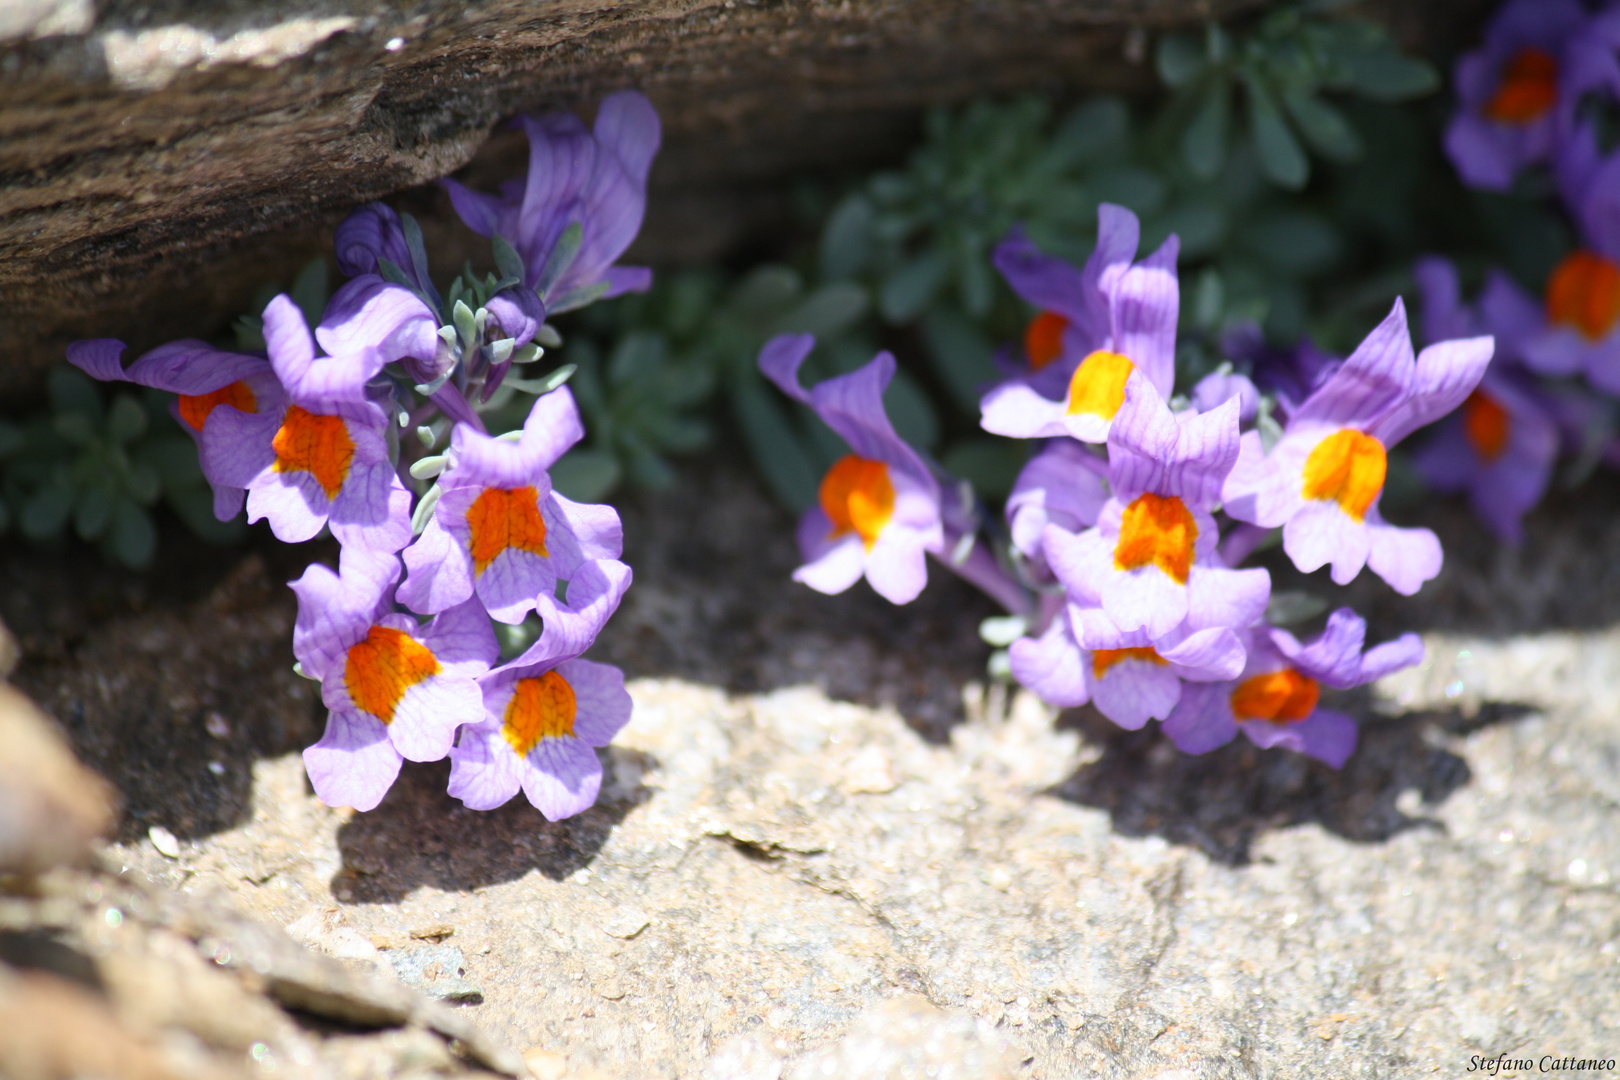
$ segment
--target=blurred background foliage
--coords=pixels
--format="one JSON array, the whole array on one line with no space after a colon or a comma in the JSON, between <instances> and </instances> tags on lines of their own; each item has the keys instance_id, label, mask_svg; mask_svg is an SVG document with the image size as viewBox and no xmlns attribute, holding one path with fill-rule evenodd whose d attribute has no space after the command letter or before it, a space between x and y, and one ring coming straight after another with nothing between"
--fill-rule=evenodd
<instances>
[{"instance_id":1,"label":"blurred background foliage","mask_svg":"<svg viewBox=\"0 0 1620 1080\"><path fill-rule=\"evenodd\" d=\"M1534 290L1573 241L1535 174L1508 195L1464 190L1441 151L1440 134L1451 107L1431 62L1402 54L1380 26L1356 17L1342 0L1304 0L1236 24L1160 36L1152 56L1164 92L1137 101L1101 95L1060 106L1042 97L977 102L928 114L920 143L902 166L861 178L803 180L797 217L777 240L778 262L659 271L651 292L598 303L557 320L565 342L550 358L578 366L571 384L586 417L587 441L556 464L554 482L568 496L599 501L627 484L655 489L675 482L671 459L704 451L729 426L777 501L794 510L813 503L819 478L845 448L817 418L767 385L754 367L759 348L777 332L810 331L820 342L803 372L806 384L853 369L888 348L901 362L885 403L900 434L992 501L1006 493L1028 452L1021 442L985 435L978 427L978 399L998 377L998 349L1015 358L1032 309L1015 296L990 263L993 248L1016 223L1045 251L1080 264L1092 250L1098 204L1122 203L1142 218L1142 256L1173 232L1182 239L1178 390L1222 362L1225 334L1249 323L1280 347L1308 337L1329 352L1346 353L1411 285L1410 267L1419 254L1445 252L1472 282L1499 264ZM153 534L147 509L164 501L201 535L227 540L241 531L212 522L189 443L157 401L117 391L110 406L66 369L52 383L52 414L0 428L0 527L47 539L71 527L132 567L149 560ZM289 288L313 323L329 291L325 263L312 264ZM242 318L230 347L262 350L257 318Z\"/></svg>"}]
</instances>

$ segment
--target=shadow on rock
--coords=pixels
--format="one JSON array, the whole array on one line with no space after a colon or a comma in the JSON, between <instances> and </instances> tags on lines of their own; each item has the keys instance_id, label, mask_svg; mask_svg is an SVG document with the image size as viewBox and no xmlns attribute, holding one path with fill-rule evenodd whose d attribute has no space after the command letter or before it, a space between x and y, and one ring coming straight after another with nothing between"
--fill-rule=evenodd
<instances>
[{"instance_id":1,"label":"shadow on rock","mask_svg":"<svg viewBox=\"0 0 1620 1080\"><path fill-rule=\"evenodd\" d=\"M1088 742L1102 747L1103 754L1047 793L1110 812L1113 828L1124 836L1158 835L1173 843L1195 847L1227 866L1250 864L1253 841L1264 831L1315 822L1335 834L1359 843L1381 842L1411 828L1443 828L1437 819L1408 812L1397 805L1403 792L1416 791L1425 807L1436 807L1473 777L1466 760L1437 743L1439 733L1461 734L1528 715L1533 708L1515 703L1492 703L1467 716L1457 710L1417 712L1363 722L1359 747L1341 771L1281 748L1263 751L1241 736L1216 751L1196 756L1181 753L1154 725L1136 732L1122 730L1089 707L1065 715L1059 725L1080 731Z\"/></svg>"},{"instance_id":2,"label":"shadow on rock","mask_svg":"<svg viewBox=\"0 0 1620 1080\"><path fill-rule=\"evenodd\" d=\"M450 763L406 763L397 781L377 809L356 815L339 829L337 837L343 866L331 883L334 895L344 902L395 902L424 884L445 890L465 890L517 879L536 869L552 880L560 880L591 863L627 812L650 797L650 791L638 783L628 790L614 782L612 757L604 758L603 794L594 807L570 819L550 823L520 794L496 811L472 811L446 793ZM638 763L642 772L657 766L647 759Z\"/></svg>"}]
</instances>

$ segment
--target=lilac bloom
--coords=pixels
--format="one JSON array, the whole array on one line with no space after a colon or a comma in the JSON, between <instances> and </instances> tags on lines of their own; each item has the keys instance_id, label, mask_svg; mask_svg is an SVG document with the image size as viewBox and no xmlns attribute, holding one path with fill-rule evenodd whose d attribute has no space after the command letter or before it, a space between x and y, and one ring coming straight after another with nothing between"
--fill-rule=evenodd
<instances>
[{"instance_id":1,"label":"lilac bloom","mask_svg":"<svg viewBox=\"0 0 1620 1080\"><path fill-rule=\"evenodd\" d=\"M1143 630L1121 631L1090 596L1067 606L1040 637L1026 637L1014 642L1008 653L1012 671L1020 683L1054 706L1071 707L1091 702L1107 717L1126 729L1139 729L1150 719L1168 717L1183 694L1182 681L1231 680L1242 668L1246 657L1242 639L1236 631L1261 617L1270 593L1265 570L1232 571L1262 586L1241 592L1234 604L1229 591L1209 587L1211 578L1194 579L1187 619L1157 640Z\"/></svg>"},{"instance_id":2,"label":"lilac bloom","mask_svg":"<svg viewBox=\"0 0 1620 1080\"><path fill-rule=\"evenodd\" d=\"M1109 496L1105 481L1108 462L1075 441L1067 439L1050 440L1022 469L1006 502L1005 511L1014 548L1042 572L1040 576L1049 577L1041 547L1042 536L1048 523L1055 524L1071 532L1078 532L1096 524L1100 513Z\"/></svg>"},{"instance_id":3,"label":"lilac bloom","mask_svg":"<svg viewBox=\"0 0 1620 1080\"><path fill-rule=\"evenodd\" d=\"M941 553L945 541L938 481L917 453L896 434L884 410L882 395L896 369L893 357L885 352L852 373L824 381L808 392L801 386L797 373L816 342L810 334L780 335L766 344L759 357L760 370L788 396L810 407L853 451L831 467L819 486L819 504L804 513L797 532L804 563L792 577L824 594L842 593L864 575L874 590L895 604L904 604L917 597L927 582L926 552Z\"/></svg>"},{"instance_id":4,"label":"lilac bloom","mask_svg":"<svg viewBox=\"0 0 1620 1080\"><path fill-rule=\"evenodd\" d=\"M273 369L287 395L275 411L249 414L230 407L213 412L200 437L200 460L204 472L214 484L246 489L249 521L268 518L274 534L286 543L312 539L326 524L344 545L363 545L383 552L396 552L410 540L410 496L394 470L385 433L388 419L383 410L366 396L366 383L385 363L384 355L369 348L338 356L317 356L301 311L284 295L276 297L264 311L264 333Z\"/></svg>"},{"instance_id":5,"label":"lilac bloom","mask_svg":"<svg viewBox=\"0 0 1620 1080\"><path fill-rule=\"evenodd\" d=\"M981 427L995 434L1018 438L1069 436L1088 442L1103 443L1129 384L1145 382L1167 397L1174 383L1175 332L1179 308L1179 287L1175 267L1180 240L1173 234L1150 258L1132 266L1138 231L1136 217L1125 209L1106 205L1099 210L1099 242L1084 271L1042 255L1017 232L997 249L996 263L1021 294L1068 323L1061 335L1063 364L1048 364L1029 378L1012 380L992 390L981 402Z\"/></svg>"},{"instance_id":6,"label":"lilac bloom","mask_svg":"<svg viewBox=\"0 0 1620 1080\"><path fill-rule=\"evenodd\" d=\"M1181 750L1198 755L1230 742L1239 730L1260 747L1283 746L1323 761L1339 769L1357 746L1358 729L1353 717L1317 706L1322 684L1339 690L1366 684L1421 661L1425 652L1419 637L1411 633L1363 652L1366 623L1348 607L1334 612L1321 636L1302 645L1292 634L1275 628L1257 627L1249 635L1247 662L1238 678L1225 682L1208 682L1186 688L1175 711L1164 724L1164 732Z\"/></svg>"},{"instance_id":7,"label":"lilac bloom","mask_svg":"<svg viewBox=\"0 0 1620 1080\"><path fill-rule=\"evenodd\" d=\"M1224 486L1225 509L1231 517L1267 528L1283 527L1284 548L1298 568L1307 573L1331 563L1333 581L1345 585L1366 565L1403 595L1410 595L1439 572L1442 556L1438 539L1427 529L1399 529L1384 522L1378 512L1387 467L1386 450L1412 431L1453 411L1475 390L1492 355L1492 338L1483 337L1432 344L1414 359L1403 303L1398 298L1392 311L1333 375L1294 412L1280 441L1267 457L1256 432L1245 434L1240 458Z\"/></svg>"},{"instance_id":8,"label":"lilac bloom","mask_svg":"<svg viewBox=\"0 0 1620 1080\"><path fill-rule=\"evenodd\" d=\"M1522 541L1522 517L1539 502L1546 489L1560 446L1560 431L1533 388L1502 366L1498 357L1460 408L1443 422L1434 437L1414 458L1414 467L1432 489L1445 492L1469 492L1475 512L1500 537L1513 545ZM1456 270L1447 260L1432 258L1421 261L1414 271L1424 295L1424 337L1432 342L1476 332L1480 317L1461 303Z\"/></svg>"},{"instance_id":9,"label":"lilac bloom","mask_svg":"<svg viewBox=\"0 0 1620 1080\"><path fill-rule=\"evenodd\" d=\"M345 546L338 574L316 563L291 585L299 601L292 645L304 675L322 682L322 699L330 711L322 740L304 751L303 758L316 793L327 805L374 809L398 775L402 760L434 761L449 754L457 726L481 721L484 713L476 678L486 672L498 653L489 622L476 602L463 603L422 626L412 615L394 612L393 591L400 570L397 556Z\"/></svg>"},{"instance_id":10,"label":"lilac bloom","mask_svg":"<svg viewBox=\"0 0 1620 1080\"><path fill-rule=\"evenodd\" d=\"M566 387L537 398L517 440L491 437L464 424L455 425L447 466L438 483L439 496L422 536L404 552L408 577L398 592L401 603L427 615L459 605L475 595L495 620L516 625L532 610L548 623L568 616L569 606L556 598L559 582L571 582L586 564L618 558L622 552L622 529L617 513L609 506L576 503L554 492L547 469L585 434L576 404Z\"/></svg>"},{"instance_id":11,"label":"lilac bloom","mask_svg":"<svg viewBox=\"0 0 1620 1080\"><path fill-rule=\"evenodd\" d=\"M619 668L578 658L572 651L531 650L518 660L493 670L478 681L483 695L483 719L463 729L456 747L449 752L452 763L448 792L472 809L489 811L509 801L520 789L547 820L556 821L579 814L596 802L603 774L595 749L606 746L631 717L632 701Z\"/></svg>"},{"instance_id":12,"label":"lilac bloom","mask_svg":"<svg viewBox=\"0 0 1620 1080\"><path fill-rule=\"evenodd\" d=\"M525 182L504 186L499 196L477 193L450 179L442 181L460 218L477 234L505 238L524 260L524 286L541 290L550 303L573 290L607 283L606 297L650 287L651 270L612 265L636 236L645 212L647 175L661 138L658 116L643 94L624 90L603 100L591 132L572 114L519 118L530 141L530 168ZM565 230L576 222L583 228L580 250L555 280L542 280L550 258Z\"/></svg>"},{"instance_id":13,"label":"lilac bloom","mask_svg":"<svg viewBox=\"0 0 1620 1080\"><path fill-rule=\"evenodd\" d=\"M1483 47L1459 58L1453 74L1460 107L1447 129L1444 141L1446 150L1466 184L1492 190L1508 190L1520 168L1545 160L1554 147L1568 45L1583 32L1589 18L1578 0L1510 0L1499 9L1486 29Z\"/></svg>"},{"instance_id":14,"label":"lilac bloom","mask_svg":"<svg viewBox=\"0 0 1620 1080\"><path fill-rule=\"evenodd\" d=\"M1246 610L1257 602L1262 610L1269 592L1269 578L1264 571L1229 570L1215 554L1219 537L1212 513L1220 498L1222 485L1239 454L1238 401L1232 398L1210 413L1171 413L1150 382L1132 383L1109 436L1109 479L1112 496L1101 508L1096 526L1078 535L1049 523L1041 539L1046 559L1072 599L1085 604L1090 597L1122 632L1144 631L1150 645L1188 619L1194 592L1208 606Z\"/></svg>"},{"instance_id":15,"label":"lilac bloom","mask_svg":"<svg viewBox=\"0 0 1620 1080\"><path fill-rule=\"evenodd\" d=\"M373 352L387 362L403 361L408 373L420 382L430 382L448 366L448 348L438 335L438 316L416 292L367 273L344 284L331 298L315 331L316 342L331 356Z\"/></svg>"},{"instance_id":16,"label":"lilac bloom","mask_svg":"<svg viewBox=\"0 0 1620 1080\"><path fill-rule=\"evenodd\" d=\"M1282 349L1268 344L1260 327L1251 321L1234 326L1223 334L1221 344L1223 354L1246 368L1257 391L1272 395L1284 419L1335 371L1342 361L1337 357L1322 351L1307 339Z\"/></svg>"},{"instance_id":17,"label":"lilac bloom","mask_svg":"<svg viewBox=\"0 0 1620 1080\"><path fill-rule=\"evenodd\" d=\"M379 202L370 202L354 210L336 229L333 238L338 267L345 276L382 275L381 260L386 259L402 272L424 296L436 296L431 281L422 274L411 254L400 217L391 207Z\"/></svg>"},{"instance_id":18,"label":"lilac bloom","mask_svg":"<svg viewBox=\"0 0 1620 1080\"><path fill-rule=\"evenodd\" d=\"M101 381L125 381L177 394L170 410L185 431L200 443L210 426L227 413L236 415L242 436L257 444L268 444L279 426L286 407L286 394L267 359L222 351L196 340L182 340L163 345L141 356L126 371L120 361L126 346L111 338L75 342L67 348L68 361ZM244 487L223 482L219 475L204 469L214 493L214 514L220 521L229 521L241 512L246 494Z\"/></svg>"},{"instance_id":19,"label":"lilac bloom","mask_svg":"<svg viewBox=\"0 0 1620 1080\"><path fill-rule=\"evenodd\" d=\"M1235 396L1239 402L1239 424L1249 423L1255 420L1259 413L1260 394L1253 381L1245 375L1225 370L1208 374L1195 385L1190 397L1193 407L1200 413L1211 411Z\"/></svg>"}]
</instances>

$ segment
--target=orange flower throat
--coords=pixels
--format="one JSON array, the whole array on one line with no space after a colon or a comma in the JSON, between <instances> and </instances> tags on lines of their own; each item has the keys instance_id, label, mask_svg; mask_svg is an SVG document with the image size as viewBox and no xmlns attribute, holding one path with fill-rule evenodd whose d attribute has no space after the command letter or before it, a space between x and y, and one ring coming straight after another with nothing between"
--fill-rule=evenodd
<instances>
[{"instance_id":1,"label":"orange flower throat","mask_svg":"<svg viewBox=\"0 0 1620 1080\"><path fill-rule=\"evenodd\" d=\"M1548 281L1545 302L1547 316L1550 321L1573 326L1590 342L1606 337L1620 318L1620 267L1613 261L1592 251L1580 250L1569 255L1556 267Z\"/></svg>"},{"instance_id":2,"label":"orange flower throat","mask_svg":"<svg viewBox=\"0 0 1620 1080\"><path fill-rule=\"evenodd\" d=\"M504 715L502 733L518 757L526 756L543 738L573 736L577 708L576 696L570 684L555 670L537 677L519 679Z\"/></svg>"},{"instance_id":3,"label":"orange flower throat","mask_svg":"<svg viewBox=\"0 0 1620 1080\"><path fill-rule=\"evenodd\" d=\"M1259 720L1282 724L1304 721L1315 711L1320 695L1320 688L1317 682L1291 667L1280 671L1254 676L1240 683L1229 697L1233 713L1240 721Z\"/></svg>"},{"instance_id":4,"label":"orange flower throat","mask_svg":"<svg viewBox=\"0 0 1620 1080\"><path fill-rule=\"evenodd\" d=\"M1181 499L1173 496L1163 497L1148 493L1138 497L1124 510L1113 563L1118 570L1131 571L1150 564L1156 566L1180 585L1185 585L1193 562L1195 545L1199 532L1195 519Z\"/></svg>"},{"instance_id":5,"label":"orange flower throat","mask_svg":"<svg viewBox=\"0 0 1620 1080\"><path fill-rule=\"evenodd\" d=\"M1093 675L1100 680L1114 665L1127 660L1143 660L1162 667L1168 664L1151 646L1095 650L1092 655Z\"/></svg>"},{"instance_id":6,"label":"orange flower throat","mask_svg":"<svg viewBox=\"0 0 1620 1080\"><path fill-rule=\"evenodd\" d=\"M1377 438L1355 429L1344 428L1323 439L1309 454L1303 470L1303 496L1308 500L1334 500L1355 521L1362 521L1373 502L1378 498L1386 478L1387 458L1384 446Z\"/></svg>"},{"instance_id":7,"label":"orange flower throat","mask_svg":"<svg viewBox=\"0 0 1620 1080\"><path fill-rule=\"evenodd\" d=\"M1027 357L1032 368L1039 371L1062 355L1063 347L1063 335L1070 324L1069 320L1055 312L1043 311L1032 319L1026 327L1024 342Z\"/></svg>"},{"instance_id":8,"label":"orange flower throat","mask_svg":"<svg viewBox=\"0 0 1620 1080\"><path fill-rule=\"evenodd\" d=\"M291 405L281 427L273 438L272 445L276 458L273 468L280 472L307 471L316 479L329 499L336 497L347 477L354 458L355 447L342 418L334 415L313 414L296 405Z\"/></svg>"},{"instance_id":9,"label":"orange flower throat","mask_svg":"<svg viewBox=\"0 0 1620 1080\"><path fill-rule=\"evenodd\" d=\"M496 557L509 548L532 552L543 557L547 556L546 529L539 510L537 490L528 486L515 489L486 489L474 501L466 515L470 533L470 545L476 574L481 574Z\"/></svg>"},{"instance_id":10,"label":"orange flower throat","mask_svg":"<svg viewBox=\"0 0 1620 1080\"><path fill-rule=\"evenodd\" d=\"M1551 109L1557 100L1558 61L1552 54L1533 46L1526 46L1518 51L1504 68L1497 91L1485 106L1484 113L1489 119L1502 123L1525 124L1535 121Z\"/></svg>"},{"instance_id":11,"label":"orange flower throat","mask_svg":"<svg viewBox=\"0 0 1620 1080\"><path fill-rule=\"evenodd\" d=\"M818 492L821 507L833 524L833 538L853 532L860 536L867 550L871 550L877 539L892 517L896 494L885 463L851 454L837 461L824 476Z\"/></svg>"},{"instance_id":12,"label":"orange flower throat","mask_svg":"<svg viewBox=\"0 0 1620 1080\"><path fill-rule=\"evenodd\" d=\"M253 414L257 412L255 395L245 382L239 380L207 394L199 395L178 395L177 407L181 420L195 431L201 431L212 410L221 405L229 405L244 413Z\"/></svg>"},{"instance_id":13,"label":"orange flower throat","mask_svg":"<svg viewBox=\"0 0 1620 1080\"><path fill-rule=\"evenodd\" d=\"M1463 429L1466 439L1478 455L1488 463L1498 458L1505 449L1509 438L1511 421L1507 410L1494 399L1484 392L1476 389L1463 404Z\"/></svg>"},{"instance_id":14,"label":"orange flower throat","mask_svg":"<svg viewBox=\"0 0 1620 1080\"><path fill-rule=\"evenodd\" d=\"M366 639L351 647L346 656L344 677L349 696L356 706L387 724L392 722L397 707L409 688L440 672L441 667L431 651L404 632L392 628L374 625L369 629Z\"/></svg>"}]
</instances>

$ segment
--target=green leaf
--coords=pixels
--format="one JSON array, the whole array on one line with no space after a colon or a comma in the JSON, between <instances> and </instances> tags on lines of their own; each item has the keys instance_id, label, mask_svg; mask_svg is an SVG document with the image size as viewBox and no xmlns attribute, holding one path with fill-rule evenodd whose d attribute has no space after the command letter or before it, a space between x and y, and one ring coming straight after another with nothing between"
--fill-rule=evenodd
<instances>
[{"instance_id":1,"label":"green leaf","mask_svg":"<svg viewBox=\"0 0 1620 1080\"><path fill-rule=\"evenodd\" d=\"M94 427L99 427L103 418L102 399L94 380L79 370L65 365L53 367L48 377L48 392L53 411L59 414L74 414L82 416Z\"/></svg>"},{"instance_id":2,"label":"green leaf","mask_svg":"<svg viewBox=\"0 0 1620 1080\"><path fill-rule=\"evenodd\" d=\"M1203 179L1213 179L1225 165L1230 113L1230 83L1224 78L1217 78L1212 85L1206 87L1204 101L1183 133L1180 142L1182 155L1192 173Z\"/></svg>"},{"instance_id":3,"label":"green leaf","mask_svg":"<svg viewBox=\"0 0 1620 1080\"><path fill-rule=\"evenodd\" d=\"M938 416L929 398L916 381L904 369L898 369L883 395L885 409L899 437L916 448L932 449L939 441L941 426Z\"/></svg>"},{"instance_id":4,"label":"green leaf","mask_svg":"<svg viewBox=\"0 0 1620 1080\"><path fill-rule=\"evenodd\" d=\"M1110 95L1096 97L1075 108L1052 135L1050 144L1061 160L1085 163L1120 154L1129 138L1130 121L1127 106L1118 98Z\"/></svg>"},{"instance_id":5,"label":"green leaf","mask_svg":"<svg viewBox=\"0 0 1620 1080\"><path fill-rule=\"evenodd\" d=\"M299 308L310 327L318 326L329 297L329 271L324 257L316 257L301 270L294 280L290 290L291 298Z\"/></svg>"},{"instance_id":6,"label":"green leaf","mask_svg":"<svg viewBox=\"0 0 1620 1080\"><path fill-rule=\"evenodd\" d=\"M403 212L399 214L402 230L411 259L415 280L430 292L434 292L432 283L422 230L413 215Z\"/></svg>"},{"instance_id":7,"label":"green leaf","mask_svg":"<svg viewBox=\"0 0 1620 1080\"><path fill-rule=\"evenodd\" d=\"M1364 97L1387 102L1405 101L1432 93L1440 86L1440 78L1434 67L1423 60L1402 55L1391 48L1349 52L1339 58L1349 68L1353 89Z\"/></svg>"},{"instance_id":8,"label":"green leaf","mask_svg":"<svg viewBox=\"0 0 1620 1080\"><path fill-rule=\"evenodd\" d=\"M161 480L156 470L148 465L137 463L131 466L125 478L124 489L130 498L141 505L150 505L158 499L162 489Z\"/></svg>"},{"instance_id":9,"label":"green leaf","mask_svg":"<svg viewBox=\"0 0 1620 1080\"><path fill-rule=\"evenodd\" d=\"M1142 217L1151 217L1161 209L1168 194L1168 185L1158 172L1130 164L1104 170L1091 178L1090 192L1098 202L1112 202L1125 206Z\"/></svg>"},{"instance_id":10,"label":"green leaf","mask_svg":"<svg viewBox=\"0 0 1620 1080\"><path fill-rule=\"evenodd\" d=\"M943 455L941 465L953 476L971 482L976 492L990 500L1005 499L1027 459L1027 444L1019 440L974 437L953 444Z\"/></svg>"},{"instance_id":11,"label":"green leaf","mask_svg":"<svg viewBox=\"0 0 1620 1080\"><path fill-rule=\"evenodd\" d=\"M816 461L781 406L766 393L762 379L751 379L732 383L731 402L735 417L753 456L755 464L772 495L790 510L799 511L815 503L820 479L820 471Z\"/></svg>"},{"instance_id":12,"label":"green leaf","mask_svg":"<svg viewBox=\"0 0 1620 1080\"><path fill-rule=\"evenodd\" d=\"M1173 206L1156 218L1151 226L1143 229L1142 236L1143 250L1153 250L1170 233L1176 233L1181 239L1181 259L1188 260L1211 254L1227 239L1229 225L1226 212L1219 204L1197 199L1190 199Z\"/></svg>"},{"instance_id":13,"label":"green leaf","mask_svg":"<svg viewBox=\"0 0 1620 1080\"><path fill-rule=\"evenodd\" d=\"M725 305L728 313L742 321L761 334L768 334L769 328L802 294L803 286L801 277L790 268L775 264L765 264L751 271L732 291Z\"/></svg>"},{"instance_id":14,"label":"green leaf","mask_svg":"<svg viewBox=\"0 0 1620 1080\"><path fill-rule=\"evenodd\" d=\"M149 422L148 414L139 402L128 394L120 393L114 399L110 408L107 423L108 434L118 443L127 443L140 437L147 429Z\"/></svg>"},{"instance_id":15,"label":"green leaf","mask_svg":"<svg viewBox=\"0 0 1620 1080\"><path fill-rule=\"evenodd\" d=\"M20 520L22 533L31 539L39 540L57 536L66 523L74 505L74 495L71 489L56 485L48 485L35 492L23 505Z\"/></svg>"},{"instance_id":16,"label":"green leaf","mask_svg":"<svg viewBox=\"0 0 1620 1080\"><path fill-rule=\"evenodd\" d=\"M267 348L262 331L262 318L244 315L238 317L232 327L235 343L238 350L245 353L264 352Z\"/></svg>"},{"instance_id":17,"label":"green leaf","mask_svg":"<svg viewBox=\"0 0 1620 1080\"><path fill-rule=\"evenodd\" d=\"M892 324L899 324L911 321L929 302L940 285L947 267L947 262L943 254L932 248L902 265L884 280L880 294L879 309L884 319Z\"/></svg>"},{"instance_id":18,"label":"green leaf","mask_svg":"<svg viewBox=\"0 0 1620 1080\"><path fill-rule=\"evenodd\" d=\"M668 343L662 334L645 330L638 330L625 335L616 345L609 357L607 374L610 385L621 385L627 382L649 379L668 362Z\"/></svg>"},{"instance_id":19,"label":"green leaf","mask_svg":"<svg viewBox=\"0 0 1620 1080\"><path fill-rule=\"evenodd\" d=\"M110 523L113 502L109 494L101 485L93 485L80 491L74 508L73 519L75 531L82 540L91 541L101 536Z\"/></svg>"},{"instance_id":20,"label":"green leaf","mask_svg":"<svg viewBox=\"0 0 1620 1080\"><path fill-rule=\"evenodd\" d=\"M569 224L561 235L538 273L535 286L538 293L544 298L572 266L582 246L583 231L581 223L576 221ZM522 261L518 259L516 276L523 277ZM555 310L554 305L548 303L548 310Z\"/></svg>"},{"instance_id":21,"label":"green leaf","mask_svg":"<svg viewBox=\"0 0 1620 1080\"><path fill-rule=\"evenodd\" d=\"M602 281L597 283L571 289L554 298L549 298L546 313L550 316L585 307L602 298L611 287L611 282Z\"/></svg>"},{"instance_id":22,"label":"green leaf","mask_svg":"<svg viewBox=\"0 0 1620 1080\"><path fill-rule=\"evenodd\" d=\"M521 257L507 240L497 233L491 237L492 253L498 272L503 279L514 279L521 283L525 268Z\"/></svg>"},{"instance_id":23,"label":"green leaf","mask_svg":"<svg viewBox=\"0 0 1620 1080\"><path fill-rule=\"evenodd\" d=\"M866 314L869 304L867 290L852 282L835 282L820 287L778 320L771 333L809 333L821 338L827 338L845 332Z\"/></svg>"},{"instance_id":24,"label":"green leaf","mask_svg":"<svg viewBox=\"0 0 1620 1080\"><path fill-rule=\"evenodd\" d=\"M143 569L150 565L155 551L156 532L148 513L129 499L116 499L113 505L111 527L106 536L105 544L110 556L132 569Z\"/></svg>"},{"instance_id":25,"label":"green leaf","mask_svg":"<svg viewBox=\"0 0 1620 1080\"><path fill-rule=\"evenodd\" d=\"M199 463L197 446L190 438L176 436L149 439L140 445L136 458L157 473L166 491L199 485L205 482Z\"/></svg>"},{"instance_id":26,"label":"green leaf","mask_svg":"<svg viewBox=\"0 0 1620 1080\"><path fill-rule=\"evenodd\" d=\"M994 346L975 323L951 308L937 307L926 311L921 326L928 353L956 404L968 413L975 413L986 386L997 379L998 373L993 361Z\"/></svg>"},{"instance_id":27,"label":"green leaf","mask_svg":"<svg viewBox=\"0 0 1620 1080\"><path fill-rule=\"evenodd\" d=\"M618 462L611 453L601 450L585 450L577 449L569 452L552 466L550 473L554 488L568 498L581 502L595 502L604 497L617 487L622 477L622 471Z\"/></svg>"},{"instance_id":28,"label":"green leaf","mask_svg":"<svg viewBox=\"0 0 1620 1080\"><path fill-rule=\"evenodd\" d=\"M863 270L869 257L871 244L871 232L875 211L870 201L861 193L853 193L841 201L827 220L821 235L819 261L823 280L835 280L854 277Z\"/></svg>"},{"instance_id":29,"label":"green leaf","mask_svg":"<svg viewBox=\"0 0 1620 1080\"><path fill-rule=\"evenodd\" d=\"M1338 232L1328 220L1307 211L1288 209L1267 213L1248 222L1242 231L1244 243L1275 268L1293 277L1308 277L1328 269L1339 257L1342 247Z\"/></svg>"},{"instance_id":30,"label":"green leaf","mask_svg":"<svg viewBox=\"0 0 1620 1080\"><path fill-rule=\"evenodd\" d=\"M91 420L80 412L58 413L53 419L53 429L58 436L72 446L81 447L89 445L96 438L96 432Z\"/></svg>"},{"instance_id":31,"label":"green leaf","mask_svg":"<svg viewBox=\"0 0 1620 1080\"><path fill-rule=\"evenodd\" d=\"M1207 65L1206 51L1203 45L1190 35L1180 34L1166 34L1160 38L1155 53L1155 67L1162 81L1168 86L1174 88L1185 85L1202 73Z\"/></svg>"},{"instance_id":32,"label":"green leaf","mask_svg":"<svg viewBox=\"0 0 1620 1080\"><path fill-rule=\"evenodd\" d=\"M1300 190L1309 178L1309 164L1304 152L1290 130L1272 94L1258 78L1250 77L1246 80L1248 95L1250 125L1263 170L1274 183L1289 190Z\"/></svg>"},{"instance_id":33,"label":"green leaf","mask_svg":"<svg viewBox=\"0 0 1620 1080\"><path fill-rule=\"evenodd\" d=\"M1360 156L1363 148L1359 137L1341 112L1314 94L1302 93L1284 94L1283 101L1289 115L1305 138L1316 151L1333 161L1346 162L1354 160Z\"/></svg>"}]
</instances>

